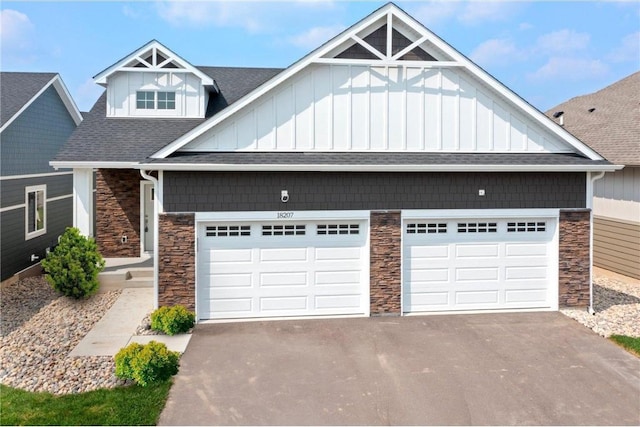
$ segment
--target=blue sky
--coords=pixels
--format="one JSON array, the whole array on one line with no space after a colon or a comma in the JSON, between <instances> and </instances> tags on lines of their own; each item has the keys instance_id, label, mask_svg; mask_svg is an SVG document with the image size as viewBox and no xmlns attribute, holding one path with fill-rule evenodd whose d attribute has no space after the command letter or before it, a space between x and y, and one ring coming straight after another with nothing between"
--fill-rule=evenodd
<instances>
[{"instance_id":1,"label":"blue sky","mask_svg":"<svg viewBox=\"0 0 640 427\"><path fill-rule=\"evenodd\" d=\"M103 89L92 82L93 76L152 39L156 39L195 65L286 67L385 3L377 1L343 1L303 0L286 2L190 1L29 2L2 0L1 7L0 36L0 70L5 71L36 71L59 72L81 110L89 110ZM544 111L570 98L598 90L640 69L640 2L593 1L589 2L461 1L396 1L398 5L442 38L535 106Z\"/></svg>"}]
</instances>

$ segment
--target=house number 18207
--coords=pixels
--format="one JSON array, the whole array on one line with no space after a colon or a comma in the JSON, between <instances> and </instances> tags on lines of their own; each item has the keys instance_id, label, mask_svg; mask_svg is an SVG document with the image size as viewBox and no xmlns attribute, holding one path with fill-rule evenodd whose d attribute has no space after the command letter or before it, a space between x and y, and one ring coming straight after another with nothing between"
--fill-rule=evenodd
<instances>
[{"instance_id":1,"label":"house number 18207","mask_svg":"<svg viewBox=\"0 0 640 427\"><path fill-rule=\"evenodd\" d=\"M294 216L294 212L278 212L277 215L277 219L289 219L293 217Z\"/></svg>"}]
</instances>

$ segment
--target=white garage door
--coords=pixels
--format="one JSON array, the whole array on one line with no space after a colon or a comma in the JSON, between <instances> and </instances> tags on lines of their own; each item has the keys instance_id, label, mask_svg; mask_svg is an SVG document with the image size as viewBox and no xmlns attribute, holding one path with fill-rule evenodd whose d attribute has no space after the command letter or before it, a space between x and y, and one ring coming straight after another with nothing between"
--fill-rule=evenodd
<instances>
[{"instance_id":1,"label":"white garage door","mask_svg":"<svg viewBox=\"0 0 640 427\"><path fill-rule=\"evenodd\" d=\"M416 312L480 310L499 310L545 308L552 309L557 303L557 243L555 237L556 218L473 219L408 219L404 221L403 312Z\"/></svg>"},{"instance_id":2,"label":"white garage door","mask_svg":"<svg viewBox=\"0 0 640 427\"><path fill-rule=\"evenodd\" d=\"M198 309L199 319L208 319L328 315L365 314L368 301L368 258L366 221L308 221L296 223L252 222L227 222L203 223L199 225L198 254Z\"/></svg>"}]
</instances>

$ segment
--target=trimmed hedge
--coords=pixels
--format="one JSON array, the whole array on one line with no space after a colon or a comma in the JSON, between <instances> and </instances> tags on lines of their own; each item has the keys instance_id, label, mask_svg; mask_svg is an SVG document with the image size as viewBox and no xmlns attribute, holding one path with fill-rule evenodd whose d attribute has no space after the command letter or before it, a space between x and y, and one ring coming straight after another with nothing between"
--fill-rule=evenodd
<instances>
[{"instance_id":1,"label":"trimmed hedge","mask_svg":"<svg viewBox=\"0 0 640 427\"><path fill-rule=\"evenodd\" d=\"M168 335L173 335L186 332L194 326L195 320L195 313L187 310L183 305L176 305L171 307L160 307L151 314L151 329L163 332Z\"/></svg>"},{"instance_id":2,"label":"trimmed hedge","mask_svg":"<svg viewBox=\"0 0 640 427\"><path fill-rule=\"evenodd\" d=\"M150 341L148 344L144 345L133 343L122 349L114 356L116 367L115 373L118 378L135 380L134 381L144 387L167 380L178 372L180 353L168 350L165 344L154 341Z\"/></svg>"}]
</instances>

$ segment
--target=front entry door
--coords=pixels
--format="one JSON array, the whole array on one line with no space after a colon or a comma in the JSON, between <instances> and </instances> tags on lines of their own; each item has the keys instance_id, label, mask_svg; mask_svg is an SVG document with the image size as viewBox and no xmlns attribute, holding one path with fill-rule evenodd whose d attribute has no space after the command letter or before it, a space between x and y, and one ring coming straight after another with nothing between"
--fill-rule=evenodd
<instances>
[{"instance_id":1,"label":"front entry door","mask_svg":"<svg viewBox=\"0 0 640 427\"><path fill-rule=\"evenodd\" d=\"M144 201L143 205L144 209L143 216L144 219L143 224L144 228L143 230L144 252L153 252L154 244L154 229L153 225L154 217L154 202L155 196L154 191L154 187L152 183L146 183L143 185Z\"/></svg>"}]
</instances>

